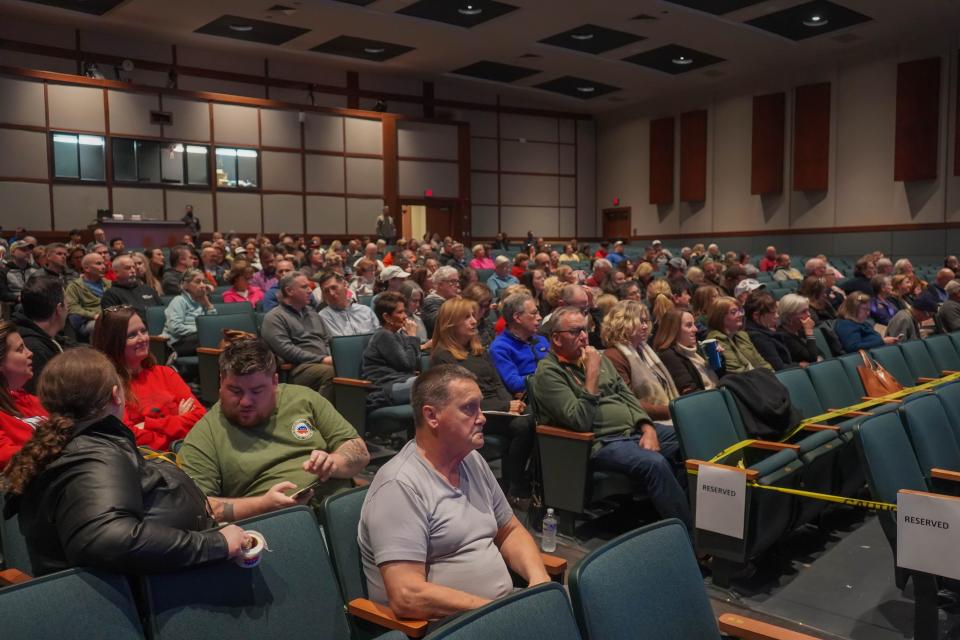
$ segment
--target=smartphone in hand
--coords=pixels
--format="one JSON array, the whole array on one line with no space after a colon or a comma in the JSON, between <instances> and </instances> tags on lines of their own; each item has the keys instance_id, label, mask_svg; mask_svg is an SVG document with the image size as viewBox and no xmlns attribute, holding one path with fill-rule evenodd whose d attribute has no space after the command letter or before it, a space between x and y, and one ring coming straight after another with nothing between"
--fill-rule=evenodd
<instances>
[{"instance_id":1,"label":"smartphone in hand","mask_svg":"<svg viewBox=\"0 0 960 640\"><path fill-rule=\"evenodd\" d=\"M301 500L307 493L312 491L319 487L322 483L319 479L313 482L291 494L290 497L296 500Z\"/></svg>"}]
</instances>

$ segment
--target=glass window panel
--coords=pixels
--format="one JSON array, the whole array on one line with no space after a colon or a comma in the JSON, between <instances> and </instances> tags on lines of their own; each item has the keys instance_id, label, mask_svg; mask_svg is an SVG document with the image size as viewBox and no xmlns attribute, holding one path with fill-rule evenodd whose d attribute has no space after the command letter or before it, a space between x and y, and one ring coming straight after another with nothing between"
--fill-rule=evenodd
<instances>
[{"instance_id":1,"label":"glass window panel","mask_svg":"<svg viewBox=\"0 0 960 640\"><path fill-rule=\"evenodd\" d=\"M192 145L186 145L186 151L187 173L187 183L193 185L203 185L205 186L209 184L208 168L208 148L204 146Z\"/></svg>"},{"instance_id":2,"label":"glass window panel","mask_svg":"<svg viewBox=\"0 0 960 640\"><path fill-rule=\"evenodd\" d=\"M135 146L136 144L134 140L113 138L112 143L114 180L119 181L136 181L137 179Z\"/></svg>"},{"instance_id":3,"label":"glass window panel","mask_svg":"<svg viewBox=\"0 0 960 640\"><path fill-rule=\"evenodd\" d=\"M71 178L75 179L79 178L79 168L78 141L76 135L55 133L53 137L54 165L54 176L60 178Z\"/></svg>"},{"instance_id":4,"label":"glass window panel","mask_svg":"<svg viewBox=\"0 0 960 640\"><path fill-rule=\"evenodd\" d=\"M79 135L78 138L79 143L80 177L81 180L90 180L101 181L105 180L105 163L104 138L99 136Z\"/></svg>"},{"instance_id":5,"label":"glass window panel","mask_svg":"<svg viewBox=\"0 0 960 640\"><path fill-rule=\"evenodd\" d=\"M153 141L137 141L137 161L139 181L147 183L161 183L160 158L160 143Z\"/></svg>"},{"instance_id":6,"label":"glass window panel","mask_svg":"<svg viewBox=\"0 0 960 640\"><path fill-rule=\"evenodd\" d=\"M161 172L162 182L170 184L184 184L184 170L183 166L184 146L179 143L164 143L161 148L160 153Z\"/></svg>"},{"instance_id":7,"label":"glass window panel","mask_svg":"<svg viewBox=\"0 0 960 640\"><path fill-rule=\"evenodd\" d=\"M216 153L217 179L217 185L221 187L237 187L237 149L217 148Z\"/></svg>"},{"instance_id":8,"label":"glass window panel","mask_svg":"<svg viewBox=\"0 0 960 640\"><path fill-rule=\"evenodd\" d=\"M237 159L238 187L256 188L258 186L257 165L257 151L240 149L237 153Z\"/></svg>"}]
</instances>

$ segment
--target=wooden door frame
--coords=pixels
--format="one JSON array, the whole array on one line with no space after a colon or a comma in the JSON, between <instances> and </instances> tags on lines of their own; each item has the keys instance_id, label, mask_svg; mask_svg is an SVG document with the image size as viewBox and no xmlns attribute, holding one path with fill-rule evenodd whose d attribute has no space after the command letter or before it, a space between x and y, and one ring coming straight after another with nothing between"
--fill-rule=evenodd
<instances>
[{"instance_id":1,"label":"wooden door frame","mask_svg":"<svg viewBox=\"0 0 960 640\"><path fill-rule=\"evenodd\" d=\"M628 232L625 239L633 239L632 226L632 207L628 206L621 206L619 207L602 208L601 227L601 232L604 238L607 238L611 235L606 233L605 227L607 223L607 213L626 213L630 224L628 224Z\"/></svg>"},{"instance_id":2,"label":"wooden door frame","mask_svg":"<svg viewBox=\"0 0 960 640\"><path fill-rule=\"evenodd\" d=\"M449 206L452 210L452 215L460 216L462 221L462 238L456 240L468 245L470 242L470 232L472 222L470 216L470 208L465 200L461 198L449 197L409 197L399 196L399 205L401 209L405 206L411 205L416 206Z\"/></svg>"}]
</instances>

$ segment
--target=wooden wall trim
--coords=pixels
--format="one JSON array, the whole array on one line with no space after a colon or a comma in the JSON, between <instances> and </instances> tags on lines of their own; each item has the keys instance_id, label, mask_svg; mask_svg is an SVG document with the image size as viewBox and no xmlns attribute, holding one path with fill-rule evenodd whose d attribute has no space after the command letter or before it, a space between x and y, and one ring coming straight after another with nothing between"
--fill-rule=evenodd
<instances>
[{"instance_id":1,"label":"wooden wall trim","mask_svg":"<svg viewBox=\"0 0 960 640\"><path fill-rule=\"evenodd\" d=\"M940 114L940 85L941 61L940 57L898 63L897 70L894 181L936 180L938 173L938 153Z\"/></svg>"},{"instance_id":2,"label":"wooden wall trim","mask_svg":"<svg viewBox=\"0 0 960 640\"><path fill-rule=\"evenodd\" d=\"M669 204L673 202L674 162L674 117L650 120L649 139L649 204Z\"/></svg>"},{"instance_id":3,"label":"wooden wall trim","mask_svg":"<svg viewBox=\"0 0 960 640\"><path fill-rule=\"evenodd\" d=\"M839 234L881 232L915 231L960 229L960 222L948 222L946 223L927 223L830 227L794 228L732 231L693 233L665 233L632 235L630 240L677 239L740 237L771 236L787 236L821 234Z\"/></svg>"},{"instance_id":4,"label":"wooden wall trim","mask_svg":"<svg viewBox=\"0 0 960 640\"><path fill-rule=\"evenodd\" d=\"M680 119L680 200L684 202L702 202L706 200L707 180L707 138L708 116L706 110L698 110L681 114Z\"/></svg>"},{"instance_id":5,"label":"wooden wall trim","mask_svg":"<svg viewBox=\"0 0 960 640\"><path fill-rule=\"evenodd\" d=\"M472 196L471 171L471 141L469 125L463 125L458 128L458 179L459 213L463 218L463 237L468 239L472 237L472 209L471 200Z\"/></svg>"},{"instance_id":6,"label":"wooden wall trim","mask_svg":"<svg viewBox=\"0 0 960 640\"><path fill-rule=\"evenodd\" d=\"M753 97L753 112L751 154L751 195L773 194L781 194L783 189L786 115L786 95L782 92Z\"/></svg>"},{"instance_id":7,"label":"wooden wall trim","mask_svg":"<svg viewBox=\"0 0 960 640\"><path fill-rule=\"evenodd\" d=\"M396 222L401 213L399 191L398 135L396 119L388 116L383 119L382 131L383 173L383 198L386 205L390 207L390 213Z\"/></svg>"},{"instance_id":8,"label":"wooden wall trim","mask_svg":"<svg viewBox=\"0 0 960 640\"><path fill-rule=\"evenodd\" d=\"M830 134L831 120L831 83L819 83L795 87L794 132L793 146L794 152L793 189L797 191L826 191L829 186Z\"/></svg>"}]
</instances>

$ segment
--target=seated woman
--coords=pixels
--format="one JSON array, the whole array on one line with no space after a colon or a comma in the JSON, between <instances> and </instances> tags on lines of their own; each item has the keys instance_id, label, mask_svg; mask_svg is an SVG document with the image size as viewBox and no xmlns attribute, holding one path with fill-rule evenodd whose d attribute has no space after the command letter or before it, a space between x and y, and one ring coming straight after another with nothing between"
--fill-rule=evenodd
<instances>
[{"instance_id":1,"label":"seated woman","mask_svg":"<svg viewBox=\"0 0 960 640\"><path fill-rule=\"evenodd\" d=\"M146 254L139 252L130 253L136 269L138 279L144 284L154 290L159 295L163 295L162 284L161 280L155 277L154 273L150 267L149 260Z\"/></svg>"},{"instance_id":2,"label":"seated woman","mask_svg":"<svg viewBox=\"0 0 960 640\"><path fill-rule=\"evenodd\" d=\"M216 309L210 301L209 296L212 292L212 287L207 283L203 272L195 268L189 268L184 271L181 280L182 293L171 300L165 310L165 322L162 335L170 339L170 345L179 356L188 356L195 355L198 343L196 318L201 315L212 315L217 313Z\"/></svg>"},{"instance_id":3,"label":"seated woman","mask_svg":"<svg viewBox=\"0 0 960 640\"><path fill-rule=\"evenodd\" d=\"M793 362L803 367L823 359L814 337L814 322L810 312L808 300L802 296L790 293L782 297L778 304L780 323L778 332L787 348Z\"/></svg>"},{"instance_id":4,"label":"seated woman","mask_svg":"<svg viewBox=\"0 0 960 640\"><path fill-rule=\"evenodd\" d=\"M192 427L205 415L205 410L176 371L169 367L158 365L149 352L149 336L144 324L134 310L126 307L110 307L105 309L97 321L91 345L109 357L123 383L126 401L123 421L133 432L138 445L157 451L168 451L173 442L184 438Z\"/></svg>"},{"instance_id":5,"label":"seated woman","mask_svg":"<svg viewBox=\"0 0 960 640\"><path fill-rule=\"evenodd\" d=\"M827 321L836 319L837 313L830 301L827 294L827 288L823 279L812 275L806 277L801 283L797 293L807 299L809 305L810 315L814 322L814 326L818 326Z\"/></svg>"},{"instance_id":6,"label":"seated woman","mask_svg":"<svg viewBox=\"0 0 960 640\"><path fill-rule=\"evenodd\" d=\"M853 353L861 349L868 349L886 344L895 344L898 340L892 336L882 337L867 321L870 315L870 296L860 292L851 292L846 298L839 311L840 319L836 322L834 329L843 349L847 353Z\"/></svg>"},{"instance_id":7,"label":"seated woman","mask_svg":"<svg viewBox=\"0 0 960 640\"><path fill-rule=\"evenodd\" d=\"M362 258L357 263L355 269L355 278L349 283L349 289L354 293L354 300L358 296L371 296L375 294L376 276L376 270L377 266L376 262L366 258Z\"/></svg>"},{"instance_id":8,"label":"seated woman","mask_svg":"<svg viewBox=\"0 0 960 640\"><path fill-rule=\"evenodd\" d=\"M617 303L605 317L601 327L601 337L607 348L603 353L611 361L626 384L634 393L652 420L659 422L670 422L669 402L680 395L669 371L653 349L647 343L651 325L648 311L640 301L623 300Z\"/></svg>"},{"instance_id":9,"label":"seated woman","mask_svg":"<svg viewBox=\"0 0 960 640\"><path fill-rule=\"evenodd\" d=\"M384 292L378 298L373 309L381 325L381 329L374 333L362 355L361 377L373 383L377 390L367 395L367 407L369 411L388 406L409 404L411 389L419 368L421 348L416 323L406 316L406 299L399 292Z\"/></svg>"},{"instance_id":10,"label":"seated woman","mask_svg":"<svg viewBox=\"0 0 960 640\"><path fill-rule=\"evenodd\" d=\"M893 289L892 297L895 303L901 309L908 309L912 307L913 298L911 295L914 289L914 275L905 273L894 276L891 281L892 291Z\"/></svg>"},{"instance_id":11,"label":"seated woman","mask_svg":"<svg viewBox=\"0 0 960 640\"><path fill-rule=\"evenodd\" d=\"M253 274L253 267L246 266L239 268L235 266L227 275L225 278L230 287L223 295L223 301L226 303L249 302L255 309L264 297L264 292L256 286L249 284Z\"/></svg>"},{"instance_id":12,"label":"seated woman","mask_svg":"<svg viewBox=\"0 0 960 640\"><path fill-rule=\"evenodd\" d=\"M88 347L70 349L51 360L40 376L38 396L51 415L8 465L3 475L7 517L19 513L19 526L25 537L36 576L75 567L92 567L133 574L174 570L239 556L245 535L236 524L217 529L209 513L205 496L177 466L160 460L147 461L138 453L132 432L119 420L124 412L123 382L106 356Z\"/></svg>"},{"instance_id":13,"label":"seated woman","mask_svg":"<svg viewBox=\"0 0 960 640\"><path fill-rule=\"evenodd\" d=\"M534 440L534 422L532 414L524 414L525 404L511 395L504 385L488 353L479 341L476 322L477 304L471 300L456 297L444 303L439 312L433 339L434 347L430 360L431 366L443 364L459 364L477 376L477 382L483 395L481 410L507 413L511 415L489 414L483 431L508 437L510 442L503 466L503 480L507 488L508 497L514 503L530 495L529 483L525 478L525 469L531 453Z\"/></svg>"},{"instance_id":14,"label":"seated woman","mask_svg":"<svg viewBox=\"0 0 960 640\"><path fill-rule=\"evenodd\" d=\"M870 280L873 291L873 297L870 303L870 316L876 324L885 326L888 325L893 316L903 307L899 304L899 301L894 295L891 279L886 276L876 276Z\"/></svg>"},{"instance_id":15,"label":"seated woman","mask_svg":"<svg viewBox=\"0 0 960 640\"><path fill-rule=\"evenodd\" d=\"M482 345L486 350L497 334L494 327L496 319L491 320L490 315L492 304L492 294L486 285L479 283L475 283L462 290L461 296L476 303L477 334Z\"/></svg>"},{"instance_id":16,"label":"seated woman","mask_svg":"<svg viewBox=\"0 0 960 640\"><path fill-rule=\"evenodd\" d=\"M546 277L544 271L537 269L533 269L523 273L519 279L520 283L526 287L536 302L541 314L545 317L551 310L544 297L544 285Z\"/></svg>"},{"instance_id":17,"label":"seated woman","mask_svg":"<svg viewBox=\"0 0 960 640\"><path fill-rule=\"evenodd\" d=\"M519 279L528 269L529 262L530 258L528 254L524 253L519 253L514 256L514 265L511 270L511 274L515 277Z\"/></svg>"},{"instance_id":18,"label":"seated woman","mask_svg":"<svg viewBox=\"0 0 960 640\"><path fill-rule=\"evenodd\" d=\"M24 386L32 379L32 353L25 345L14 324L3 320L0 324L0 471L4 468L11 459L34 434L38 426L45 420L47 413L35 396L25 391Z\"/></svg>"},{"instance_id":19,"label":"seated woman","mask_svg":"<svg viewBox=\"0 0 960 640\"><path fill-rule=\"evenodd\" d=\"M703 356L698 350L696 334L697 328L691 312L674 309L667 312L661 319L661 328L654 341L653 348L667 369L679 394L684 395L695 391L715 389L719 382L718 373L711 369Z\"/></svg>"},{"instance_id":20,"label":"seated woman","mask_svg":"<svg viewBox=\"0 0 960 640\"><path fill-rule=\"evenodd\" d=\"M424 293L422 289L417 283L407 278L402 284L399 291L404 297L406 301L406 312L408 319L412 319L415 323L417 328L416 334L422 345L421 348L429 348L424 344L428 342L428 336L426 328L420 315L420 308L424 297Z\"/></svg>"},{"instance_id":21,"label":"seated woman","mask_svg":"<svg viewBox=\"0 0 960 640\"><path fill-rule=\"evenodd\" d=\"M761 357L769 363L776 372L795 365L789 350L781 334L776 331L779 320L779 314L777 302L772 295L761 290L750 293L744 305L744 310L746 318L745 329Z\"/></svg>"},{"instance_id":22,"label":"seated woman","mask_svg":"<svg viewBox=\"0 0 960 640\"><path fill-rule=\"evenodd\" d=\"M717 299L712 306L707 317L708 329L707 339L715 339L724 349L725 373L740 373L758 368L773 369L771 365L760 355L747 332L743 328L744 311L736 299L724 296Z\"/></svg>"},{"instance_id":23,"label":"seated woman","mask_svg":"<svg viewBox=\"0 0 960 640\"><path fill-rule=\"evenodd\" d=\"M486 247L482 244L477 244L472 248L473 258L468 265L475 270L485 269L488 270L493 270L495 267L494 261L487 254Z\"/></svg>"}]
</instances>

